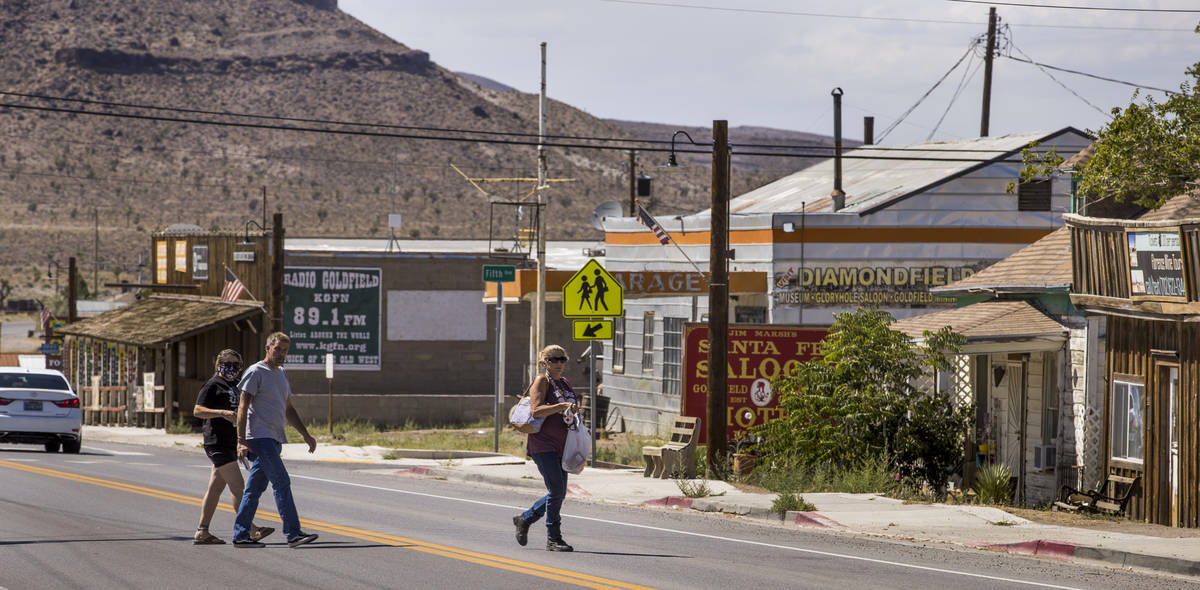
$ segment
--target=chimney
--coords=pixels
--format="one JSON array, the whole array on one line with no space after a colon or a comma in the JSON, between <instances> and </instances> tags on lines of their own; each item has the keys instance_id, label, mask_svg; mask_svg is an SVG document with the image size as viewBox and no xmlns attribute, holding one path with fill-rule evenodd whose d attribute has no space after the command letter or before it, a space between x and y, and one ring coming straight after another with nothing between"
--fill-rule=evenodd
<instances>
[{"instance_id":1,"label":"chimney","mask_svg":"<svg viewBox=\"0 0 1200 590\"><path fill-rule=\"evenodd\" d=\"M834 142L835 146L834 157L834 188L831 195L832 201L832 210L836 212L845 207L845 194L842 189L842 167L841 154L842 148L841 125L841 97L843 93L841 87L837 87L831 92L834 103Z\"/></svg>"},{"instance_id":2,"label":"chimney","mask_svg":"<svg viewBox=\"0 0 1200 590\"><path fill-rule=\"evenodd\" d=\"M864 116L863 121L864 128L863 137L863 145L874 145L874 116Z\"/></svg>"}]
</instances>

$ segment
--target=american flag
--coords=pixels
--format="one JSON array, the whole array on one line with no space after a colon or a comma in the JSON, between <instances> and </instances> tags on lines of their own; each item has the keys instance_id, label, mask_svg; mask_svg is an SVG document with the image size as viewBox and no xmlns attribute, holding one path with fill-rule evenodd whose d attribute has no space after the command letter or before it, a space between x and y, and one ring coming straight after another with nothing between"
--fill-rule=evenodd
<instances>
[{"instance_id":1,"label":"american flag","mask_svg":"<svg viewBox=\"0 0 1200 590\"><path fill-rule=\"evenodd\" d=\"M245 286L230 269L226 268L226 273L224 285L221 296L221 300L232 302L238 300L241 295L245 290Z\"/></svg>"},{"instance_id":2,"label":"american flag","mask_svg":"<svg viewBox=\"0 0 1200 590\"><path fill-rule=\"evenodd\" d=\"M644 225L654 233L662 245L668 245L671 239L669 235L653 217L639 205L637 207L637 215L638 221Z\"/></svg>"},{"instance_id":3,"label":"american flag","mask_svg":"<svg viewBox=\"0 0 1200 590\"><path fill-rule=\"evenodd\" d=\"M41 311L41 326L43 333L48 329L50 320L54 318L52 312L48 309L43 308Z\"/></svg>"}]
</instances>

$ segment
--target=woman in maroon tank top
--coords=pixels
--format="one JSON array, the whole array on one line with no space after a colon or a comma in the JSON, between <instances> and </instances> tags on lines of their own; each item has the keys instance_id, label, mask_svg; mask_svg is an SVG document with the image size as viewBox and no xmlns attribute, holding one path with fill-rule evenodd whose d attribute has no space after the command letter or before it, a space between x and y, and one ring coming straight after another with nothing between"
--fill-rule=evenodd
<instances>
[{"instance_id":1,"label":"woman in maroon tank top","mask_svg":"<svg viewBox=\"0 0 1200 590\"><path fill-rule=\"evenodd\" d=\"M545 417L540 431L528 435L527 452L539 469L547 489L547 494L538 500L525 513L513 517L517 542L522 546L526 545L529 526L544 515L546 519L548 551L574 551L562 538L560 508L566 493L568 473L561 466L568 425L572 421L579 408L577 398L562 374L567 358L566 350L557 345L549 345L539 353L539 365L544 372L536 377L530 388L530 406L533 417Z\"/></svg>"}]
</instances>

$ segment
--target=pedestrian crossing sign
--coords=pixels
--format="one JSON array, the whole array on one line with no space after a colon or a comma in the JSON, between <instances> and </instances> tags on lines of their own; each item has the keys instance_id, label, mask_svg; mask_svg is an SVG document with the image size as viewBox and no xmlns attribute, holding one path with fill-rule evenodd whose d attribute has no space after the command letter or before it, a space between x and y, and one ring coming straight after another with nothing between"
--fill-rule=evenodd
<instances>
[{"instance_id":1,"label":"pedestrian crossing sign","mask_svg":"<svg viewBox=\"0 0 1200 590\"><path fill-rule=\"evenodd\" d=\"M564 284L562 292L563 307L562 311L565 318L609 317L619 317L624 314L623 303L623 286L594 259L590 260Z\"/></svg>"}]
</instances>

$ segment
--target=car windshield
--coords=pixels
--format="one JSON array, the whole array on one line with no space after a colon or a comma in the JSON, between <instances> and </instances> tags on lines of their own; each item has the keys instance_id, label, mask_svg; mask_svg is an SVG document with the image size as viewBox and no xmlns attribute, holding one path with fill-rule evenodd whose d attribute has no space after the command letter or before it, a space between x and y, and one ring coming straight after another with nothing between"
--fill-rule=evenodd
<instances>
[{"instance_id":1,"label":"car windshield","mask_svg":"<svg viewBox=\"0 0 1200 590\"><path fill-rule=\"evenodd\" d=\"M0 373L0 388L37 389L65 390L70 391L69 385L63 377L57 375L45 374L10 374Z\"/></svg>"}]
</instances>

